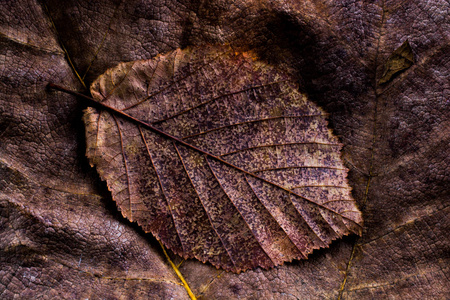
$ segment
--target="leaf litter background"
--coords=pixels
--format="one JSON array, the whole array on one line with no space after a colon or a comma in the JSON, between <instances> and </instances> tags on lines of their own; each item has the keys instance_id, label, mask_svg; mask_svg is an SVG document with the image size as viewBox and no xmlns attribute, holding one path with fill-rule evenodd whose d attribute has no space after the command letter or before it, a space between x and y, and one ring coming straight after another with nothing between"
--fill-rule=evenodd
<instances>
[{"instance_id":1,"label":"leaf litter background","mask_svg":"<svg viewBox=\"0 0 450 300\"><path fill-rule=\"evenodd\" d=\"M94 170L90 169L85 156L84 130L81 120L83 106L72 96L45 90L49 81L83 91L78 75L87 86L99 75L119 62L148 58L181 47L192 45L228 43L243 49L255 49L266 62L286 68L297 75L303 92L330 114L330 125L344 144L343 157L349 170L349 181L364 217L364 230L361 238L349 237L333 243L329 249L314 252L307 261L297 261L267 271L255 270L239 274L227 273L196 261L180 261L180 271L195 294L206 299L254 298L299 299L345 299L400 298L445 299L449 297L449 208L449 80L450 54L448 10L450 5L444 1L376 1L372 2L336 1L271 2L267 1L160 2L126 1L67 2L63 5L56 1L3 1L0 10L1 75L0 136L0 229L0 294L2 298L41 296L48 298L134 298L141 297L187 299L188 295L155 240L121 217ZM415 64L383 85L377 85L387 59L408 38L415 55Z\"/></svg>"}]
</instances>

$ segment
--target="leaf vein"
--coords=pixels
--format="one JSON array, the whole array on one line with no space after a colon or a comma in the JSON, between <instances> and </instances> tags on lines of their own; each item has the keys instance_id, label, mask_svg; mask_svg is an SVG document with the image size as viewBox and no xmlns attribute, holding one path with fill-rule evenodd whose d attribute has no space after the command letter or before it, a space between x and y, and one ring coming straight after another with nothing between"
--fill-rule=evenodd
<instances>
[{"instance_id":1,"label":"leaf vein","mask_svg":"<svg viewBox=\"0 0 450 300\"><path fill-rule=\"evenodd\" d=\"M223 154L219 155L219 157L222 157L234 154L245 151L269 147L285 146L296 145L314 145L335 146L342 146L341 144L337 143L326 143L318 142L312 141L314 142L301 142L283 143L277 144L263 145L259 145L241 149Z\"/></svg>"},{"instance_id":2,"label":"leaf vein","mask_svg":"<svg viewBox=\"0 0 450 300\"><path fill-rule=\"evenodd\" d=\"M158 182L160 186L163 196L166 201L174 226L176 232L182 248L184 254L186 252L184 248L184 244L180 236L177 226L177 224L173 215L171 206L170 205L169 200L164 190L159 174L155 165L147 142L140 126L138 126L141 136L146 147L147 152L154 170L155 170L156 177L158 178Z\"/></svg>"},{"instance_id":3,"label":"leaf vein","mask_svg":"<svg viewBox=\"0 0 450 300\"><path fill-rule=\"evenodd\" d=\"M185 76L177 80L170 83L170 84L163 88L150 95L149 95L140 101L127 107L122 110L124 111L133 108L143 103L149 99L161 93L170 88L176 83L185 79L195 74L207 66L212 62L224 55L225 55L231 51L232 50L228 50L218 55L212 59L196 69L192 72L189 73Z\"/></svg>"},{"instance_id":4,"label":"leaf vein","mask_svg":"<svg viewBox=\"0 0 450 300\"><path fill-rule=\"evenodd\" d=\"M113 117L117 126L118 131L120 139L120 142L122 150L123 160L125 168L125 172L127 181L127 187L129 198L129 213L130 213L129 217L130 221L133 221L132 213L131 202L132 195L130 187L130 180L129 176L128 167L126 160L126 157L123 144L123 138L121 130L118 122L116 116L113 115Z\"/></svg>"},{"instance_id":5,"label":"leaf vein","mask_svg":"<svg viewBox=\"0 0 450 300\"><path fill-rule=\"evenodd\" d=\"M185 171L190 181L192 186L198 197L207 216L212 228L219 238L220 241L230 259L233 264L234 268L237 270L235 262L229 251L225 245L222 239L222 238L217 231L207 211L199 194L195 187L195 186L188 172L183 159L177 147L175 142L173 142L173 144L182 164Z\"/></svg>"},{"instance_id":6,"label":"leaf vein","mask_svg":"<svg viewBox=\"0 0 450 300\"><path fill-rule=\"evenodd\" d=\"M305 253L301 252L297 245L296 244L286 230L278 222L278 221L273 215L263 202L258 196L253 188L249 182L247 177L248 176L244 175L245 178L248 186L249 186L252 191L252 192L258 200L264 207L275 221L283 231L292 243L299 251L303 256L305 259L307 256Z\"/></svg>"},{"instance_id":7,"label":"leaf vein","mask_svg":"<svg viewBox=\"0 0 450 300\"><path fill-rule=\"evenodd\" d=\"M230 124L214 128L201 132L189 135L189 136L182 137L183 140L194 137L206 134L212 132L231 127L249 124L254 123L267 121L280 119L291 118L313 117L315 117L326 116L322 114L311 114L313 115L309 115L289 116L290 115L284 116L280 116L270 117L252 120L243 121L238 123Z\"/></svg>"},{"instance_id":8,"label":"leaf vein","mask_svg":"<svg viewBox=\"0 0 450 300\"><path fill-rule=\"evenodd\" d=\"M261 244L259 240L249 224L248 223L244 217L241 212L235 204L231 199L231 198L225 190L220 182L217 177L214 171L209 162L207 156L206 159L207 164L215 178L218 184L224 193L240 215L254 237L260 247L272 263L274 266L275 264L270 256Z\"/></svg>"}]
</instances>

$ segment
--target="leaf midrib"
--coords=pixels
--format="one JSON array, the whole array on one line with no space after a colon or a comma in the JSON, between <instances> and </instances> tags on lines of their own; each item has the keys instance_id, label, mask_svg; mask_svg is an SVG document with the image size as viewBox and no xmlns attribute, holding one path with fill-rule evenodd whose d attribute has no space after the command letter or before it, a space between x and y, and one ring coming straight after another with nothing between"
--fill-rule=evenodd
<instances>
[{"instance_id":1,"label":"leaf midrib","mask_svg":"<svg viewBox=\"0 0 450 300\"><path fill-rule=\"evenodd\" d=\"M89 105L95 108L108 111L136 124L140 125L162 136L178 143L203 154L232 168L283 190L291 194L299 197L319 207L329 211L355 224L361 228L362 226L355 221L345 216L304 196L298 194L288 189L273 182L263 178L253 173L247 171L215 155L190 144L183 140L159 129L148 123L142 121L124 112L105 104L85 95L65 88L50 82L49 87L55 89L77 96L87 101Z\"/></svg>"}]
</instances>

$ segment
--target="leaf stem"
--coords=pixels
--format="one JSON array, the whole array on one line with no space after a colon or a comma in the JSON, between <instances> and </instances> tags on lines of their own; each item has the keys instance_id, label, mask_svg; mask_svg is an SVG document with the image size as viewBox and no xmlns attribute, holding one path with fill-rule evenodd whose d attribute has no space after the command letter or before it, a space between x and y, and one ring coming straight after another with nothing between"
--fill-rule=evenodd
<instances>
[{"instance_id":1,"label":"leaf stem","mask_svg":"<svg viewBox=\"0 0 450 300\"><path fill-rule=\"evenodd\" d=\"M166 251L164 246L160 240L159 242L165 256L168 261L179 278L182 282L188 294L192 300L197 300L196 296L193 293L188 284L181 273L178 268L173 262Z\"/></svg>"}]
</instances>

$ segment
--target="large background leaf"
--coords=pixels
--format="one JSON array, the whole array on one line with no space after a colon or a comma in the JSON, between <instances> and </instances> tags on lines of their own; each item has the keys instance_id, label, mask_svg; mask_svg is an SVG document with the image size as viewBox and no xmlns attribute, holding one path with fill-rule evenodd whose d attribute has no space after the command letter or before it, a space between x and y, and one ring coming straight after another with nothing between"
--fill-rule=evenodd
<instances>
[{"instance_id":1,"label":"large background leaf","mask_svg":"<svg viewBox=\"0 0 450 300\"><path fill-rule=\"evenodd\" d=\"M250 298L370 299L383 297L444 299L449 297L448 271L449 261L448 219L449 149L449 44L448 1L313 1L285 2L245 1L177 2L103 1L42 1L3 1L0 11L1 75L0 136L1 182L0 295L4 298L22 296L114 298L147 296L180 299L188 297L157 243L115 212L105 187L97 178L84 156L84 132L81 121L82 105L73 97L45 90L49 80L83 91L79 76L87 86L99 75L119 62L150 58L157 54L189 45L228 43L238 47L255 49L269 64L281 65L295 73L303 90L330 115L331 128L340 136L354 196L364 214L364 230L361 239L347 238L332 244L330 249L317 252L306 261L296 262L266 271L257 270L235 275L191 260L181 263L180 271L196 295L209 299ZM377 85L389 55L408 38L416 63L382 86Z\"/></svg>"}]
</instances>

